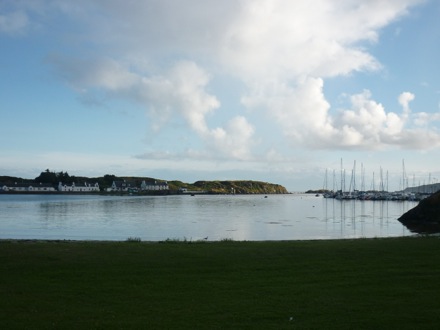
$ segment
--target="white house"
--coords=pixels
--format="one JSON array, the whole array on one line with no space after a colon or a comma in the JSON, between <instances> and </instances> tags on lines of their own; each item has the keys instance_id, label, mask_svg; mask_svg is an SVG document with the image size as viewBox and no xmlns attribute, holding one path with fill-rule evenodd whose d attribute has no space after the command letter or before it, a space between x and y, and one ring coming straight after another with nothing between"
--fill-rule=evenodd
<instances>
[{"instance_id":1,"label":"white house","mask_svg":"<svg viewBox=\"0 0 440 330\"><path fill-rule=\"evenodd\" d=\"M111 187L106 189L108 192L121 191L126 192L129 190L137 190L136 185L130 182L127 182L124 180L120 181L113 181Z\"/></svg>"},{"instance_id":2,"label":"white house","mask_svg":"<svg viewBox=\"0 0 440 330\"><path fill-rule=\"evenodd\" d=\"M140 189L135 183L122 180L124 181L113 181L112 186L106 190L110 192L121 191L125 192L130 191L138 191L139 189L142 191L152 191L169 190L169 187L167 182L165 181L161 182L153 181L146 182L145 180L141 182Z\"/></svg>"},{"instance_id":3,"label":"white house","mask_svg":"<svg viewBox=\"0 0 440 330\"><path fill-rule=\"evenodd\" d=\"M62 182L59 182L58 189L58 191L65 192L98 192L100 191L98 182L93 185L86 182L82 185L77 185L73 182L71 186L64 184L63 186Z\"/></svg>"},{"instance_id":4,"label":"white house","mask_svg":"<svg viewBox=\"0 0 440 330\"><path fill-rule=\"evenodd\" d=\"M36 183L15 183L10 185L4 184L0 185L0 190L4 191L17 192L47 192L56 191L54 187L50 184Z\"/></svg>"},{"instance_id":5,"label":"white house","mask_svg":"<svg viewBox=\"0 0 440 330\"><path fill-rule=\"evenodd\" d=\"M162 190L169 190L169 186L167 182L167 181L162 182L152 181L147 183L144 181L142 181L141 185L141 189L142 191L151 190L155 191Z\"/></svg>"}]
</instances>

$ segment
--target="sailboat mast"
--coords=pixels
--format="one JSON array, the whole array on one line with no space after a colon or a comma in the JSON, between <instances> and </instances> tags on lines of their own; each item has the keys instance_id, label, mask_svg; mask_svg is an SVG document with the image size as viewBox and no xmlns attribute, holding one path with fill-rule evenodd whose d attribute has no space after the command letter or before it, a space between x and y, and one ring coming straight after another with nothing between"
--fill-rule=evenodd
<instances>
[{"instance_id":1,"label":"sailboat mast","mask_svg":"<svg viewBox=\"0 0 440 330\"><path fill-rule=\"evenodd\" d=\"M356 160L354 160L353 173L353 192L357 191L356 190Z\"/></svg>"},{"instance_id":2,"label":"sailboat mast","mask_svg":"<svg viewBox=\"0 0 440 330\"><path fill-rule=\"evenodd\" d=\"M402 159L402 173L403 171L402 176L402 190L403 192L406 188L406 181L407 181L406 177L406 173L404 159Z\"/></svg>"},{"instance_id":3,"label":"sailboat mast","mask_svg":"<svg viewBox=\"0 0 440 330\"><path fill-rule=\"evenodd\" d=\"M341 157L341 194L344 190L344 180L343 173L344 175L343 166L343 161Z\"/></svg>"}]
</instances>

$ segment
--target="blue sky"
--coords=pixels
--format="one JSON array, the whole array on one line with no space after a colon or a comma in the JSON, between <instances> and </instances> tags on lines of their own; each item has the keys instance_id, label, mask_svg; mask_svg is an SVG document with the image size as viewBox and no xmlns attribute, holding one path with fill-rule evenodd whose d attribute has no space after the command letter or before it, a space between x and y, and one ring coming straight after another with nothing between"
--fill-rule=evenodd
<instances>
[{"instance_id":1,"label":"blue sky","mask_svg":"<svg viewBox=\"0 0 440 330\"><path fill-rule=\"evenodd\" d=\"M333 170L336 174L335 185L339 186L342 159L348 182L356 160L356 175L359 183L363 167L366 188L379 184L380 171L388 177L389 191L402 188L403 160L409 185L439 181L440 113L440 2L417 0L319 0L315 1L259 0L226 1L208 0L169 1L65 0L2 0L0 7L0 174L34 179L42 170L65 171L72 175L99 176L106 174L146 176L190 182L201 180L251 179L283 184L291 191L322 188L326 171L333 186Z\"/></svg>"}]
</instances>

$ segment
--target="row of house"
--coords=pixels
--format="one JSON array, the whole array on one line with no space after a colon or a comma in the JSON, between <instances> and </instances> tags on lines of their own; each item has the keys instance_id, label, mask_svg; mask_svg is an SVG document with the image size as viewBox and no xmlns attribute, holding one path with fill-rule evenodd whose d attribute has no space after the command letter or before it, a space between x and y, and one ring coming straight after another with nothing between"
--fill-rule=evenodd
<instances>
[{"instance_id":1,"label":"row of house","mask_svg":"<svg viewBox=\"0 0 440 330\"><path fill-rule=\"evenodd\" d=\"M38 183L28 183L0 184L0 192L77 192L99 192L100 188L98 183L92 184L85 182L82 184L73 183L69 185L61 182L56 187L50 184ZM160 191L169 190L169 184L165 181L142 181L141 185L139 186L132 182L123 181L113 181L111 187L107 188L107 192L128 192L151 191Z\"/></svg>"},{"instance_id":2,"label":"row of house","mask_svg":"<svg viewBox=\"0 0 440 330\"><path fill-rule=\"evenodd\" d=\"M159 181L161 182L155 181L146 182L145 180L141 183L140 187L133 182L129 182L125 180L120 181L113 181L112 186L106 189L109 192L127 192L150 191L160 191L169 190L169 186L167 181Z\"/></svg>"},{"instance_id":3,"label":"row of house","mask_svg":"<svg viewBox=\"0 0 440 330\"><path fill-rule=\"evenodd\" d=\"M24 183L4 184L0 184L0 191L7 192L57 192L55 191L64 192L98 192L100 191L98 182L93 185L86 182L82 185L78 185L74 183L70 184L72 185L63 184L60 182L57 187L57 190L52 184L38 183Z\"/></svg>"},{"instance_id":4,"label":"row of house","mask_svg":"<svg viewBox=\"0 0 440 330\"><path fill-rule=\"evenodd\" d=\"M0 184L0 191L7 192L54 192L57 190L51 184L35 183L16 183L12 184Z\"/></svg>"},{"instance_id":5,"label":"row of house","mask_svg":"<svg viewBox=\"0 0 440 330\"><path fill-rule=\"evenodd\" d=\"M73 183L70 185L63 184L60 182L58 186L58 191L65 192L99 192L100 190L98 182L93 185L86 182L82 185L75 185L77 184Z\"/></svg>"}]
</instances>

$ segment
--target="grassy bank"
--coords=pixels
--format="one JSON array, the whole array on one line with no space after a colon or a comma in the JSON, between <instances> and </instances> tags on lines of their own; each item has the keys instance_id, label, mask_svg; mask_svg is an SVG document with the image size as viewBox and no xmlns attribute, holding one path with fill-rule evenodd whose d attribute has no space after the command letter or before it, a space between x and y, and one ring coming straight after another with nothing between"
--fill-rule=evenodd
<instances>
[{"instance_id":1,"label":"grassy bank","mask_svg":"<svg viewBox=\"0 0 440 330\"><path fill-rule=\"evenodd\" d=\"M113 242L48 242L0 241L0 323L3 329L80 328L127 329L379 329L397 328L402 329L432 329L440 327L440 238L399 238L326 241L270 242L163 243Z\"/></svg>"}]
</instances>

